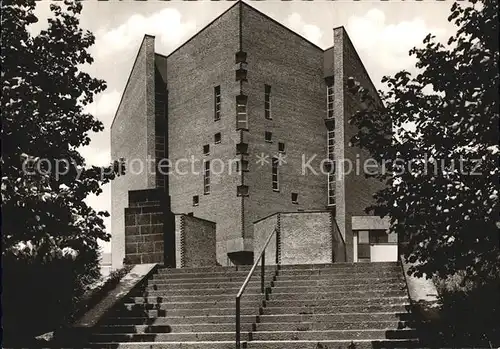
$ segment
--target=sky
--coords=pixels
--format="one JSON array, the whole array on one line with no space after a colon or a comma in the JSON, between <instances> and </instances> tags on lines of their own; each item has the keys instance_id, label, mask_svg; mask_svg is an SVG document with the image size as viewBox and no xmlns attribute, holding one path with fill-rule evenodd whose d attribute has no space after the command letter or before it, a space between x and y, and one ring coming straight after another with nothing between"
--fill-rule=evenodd
<instances>
[{"instance_id":1,"label":"sky","mask_svg":"<svg viewBox=\"0 0 500 349\"><path fill-rule=\"evenodd\" d=\"M366 0L358 1L338 0L331 1L247 1L251 5L324 49L333 46L333 27L344 26L376 87L384 88L380 81L384 75L392 75L404 69L415 73L415 60L407 54L414 46L422 46L422 41L428 33L433 33L443 44L456 30L455 26L447 21L452 2L446 1L380 1ZM92 143L80 151L90 165L106 165L110 163L110 126L144 34L155 35L156 52L167 55L227 9L233 5L234 1L100 1L90 0L84 2L80 23L82 28L93 32L97 42L89 49L95 60L92 65L83 68L93 76L105 80L108 88L97 96L87 110L103 122L105 131L92 135ZM102 195L88 197L86 201L97 210L110 210L110 184L104 186ZM36 14L40 21L31 29L34 34L47 24L46 20L50 14L50 0L37 1ZM102 242L103 252L110 252L110 243ZM108 232L112 232L109 217L105 222Z\"/></svg>"}]
</instances>

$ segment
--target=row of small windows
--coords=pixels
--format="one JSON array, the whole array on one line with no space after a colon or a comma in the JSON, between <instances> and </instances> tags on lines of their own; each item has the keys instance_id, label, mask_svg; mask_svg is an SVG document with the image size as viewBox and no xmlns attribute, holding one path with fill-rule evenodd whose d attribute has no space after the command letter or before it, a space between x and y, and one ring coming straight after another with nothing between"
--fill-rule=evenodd
<instances>
[{"instance_id":1,"label":"row of small windows","mask_svg":"<svg viewBox=\"0 0 500 349\"><path fill-rule=\"evenodd\" d=\"M266 131L264 137L266 142L271 143L272 143L272 132L270 132ZM214 143L216 144L220 144L221 142L221 133L216 133L214 136ZM203 147L203 154L205 155L209 155L210 153L210 145L206 143ZM281 142L278 142L278 151L284 153L285 151L285 143ZM333 155L333 142L332 144L332 157ZM237 153L239 153L238 150L237 148ZM329 150L330 152L330 147Z\"/></svg>"},{"instance_id":2,"label":"row of small windows","mask_svg":"<svg viewBox=\"0 0 500 349\"><path fill-rule=\"evenodd\" d=\"M327 155L328 159L334 161L335 159L335 125L334 120L332 120L330 128L327 131ZM335 168L333 171L329 171L327 180L328 200L328 205L331 206L335 205L336 201L335 188ZM334 97L333 84L328 84L327 87L327 119L333 119L334 117Z\"/></svg>"},{"instance_id":3,"label":"row of small windows","mask_svg":"<svg viewBox=\"0 0 500 349\"><path fill-rule=\"evenodd\" d=\"M247 96L241 95L236 96L237 114L237 129L247 129L247 113L246 109L247 103ZM214 121L220 120L221 116L221 89L220 85L214 87ZM266 84L264 90L264 102L265 118L271 120L271 86Z\"/></svg>"},{"instance_id":4,"label":"row of small windows","mask_svg":"<svg viewBox=\"0 0 500 349\"><path fill-rule=\"evenodd\" d=\"M194 195L192 199L192 205L195 206L199 206L199 204L200 200L199 195ZM298 193L291 193L291 200L293 204L298 204ZM240 191L238 196L244 196L248 195L248 186L243 186L246 193L243 193Z\"/></svg>"}]
</instances>

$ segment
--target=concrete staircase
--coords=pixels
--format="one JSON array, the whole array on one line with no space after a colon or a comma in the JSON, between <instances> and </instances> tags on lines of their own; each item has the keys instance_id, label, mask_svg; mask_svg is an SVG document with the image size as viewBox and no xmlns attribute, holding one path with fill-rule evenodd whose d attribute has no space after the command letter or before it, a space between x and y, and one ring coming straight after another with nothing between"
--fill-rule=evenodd
<instances>
[{"instance_id":1,"label":"concrete staircase","mask_svg":"<svg viewBox=\"0 0 500 349\"><path fill-rule=\"evenodd\" d=\"M412 318L409 312L409 302L401 266L397 263L373 263L351 264L273 266L266 269L267 291L265 295L260 294L260 270L256 271L241 301L242 348L279 349L418 348L417 333L412 327ZM175 348L208 349L235 348L235 297L248 272L250 267L216 267L214 268L176 269L161 268L110 314L91 337L91 346L101 348L126 348L171 349Z\"/></svg>"}]
</instances>

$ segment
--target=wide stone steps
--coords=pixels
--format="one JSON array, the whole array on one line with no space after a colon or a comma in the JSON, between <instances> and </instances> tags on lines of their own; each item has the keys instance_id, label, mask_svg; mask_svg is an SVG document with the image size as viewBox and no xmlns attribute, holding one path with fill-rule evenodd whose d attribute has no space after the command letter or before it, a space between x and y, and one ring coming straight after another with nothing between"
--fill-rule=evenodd
<instances>
[{"instance_id":1,"label":"wide stone steps","mask_svg":"<svg viewBox=\"0 0 500 349\"><path fill-rule=\"evenodd\" d=\"M241 314L242 348L331 349L348 348L351 342L356 343L355 348L397 348L389 346L380 346L380 343L411 345L416 337L413 319L409 312L409 301L401 267L396 263L377 263L355 264L328 264L276 266L266 266L265 282L267 294L261 294L260 269L256 270L241 300ZM248 274L249 266L237 267L215 267L184 269L173 269L161 268L124 300L96 330L92 337L92 347L107 348L221 349L234 348L235 332L235 297Z\"/></svg>"}]
</instances>

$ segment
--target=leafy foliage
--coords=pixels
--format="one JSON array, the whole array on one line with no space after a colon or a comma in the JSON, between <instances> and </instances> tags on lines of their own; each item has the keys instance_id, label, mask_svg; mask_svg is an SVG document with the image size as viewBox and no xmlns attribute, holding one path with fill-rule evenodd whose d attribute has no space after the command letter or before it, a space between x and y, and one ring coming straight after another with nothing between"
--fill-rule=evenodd
<instances>
[{"instance_id":1,"label":"leafy foliage","mask_svg":"<svg viewBox=\"0 0 500 349\"><path fill-rule=\"evenodd\" d=\"M414 76L405 70L382 80L387 86L387 92L380 91L383 106L351 77L347 82L348 89L361 101L361 109L350 120L360 130L352 139L353 144L367 150L379 163L381 171L373 176L389 185L375 194L376 203L367 210L381 216L390 216L392 231L408 244L404 255L410 263L418 262L409 272L419 277L424 273L429 277L436 275L443 278L464 270L466 278L484 281L497 276L500 269L498 177L498 58L498 1L475 0L465 5L453 4L448 20L455 23L457 31L444 46L429 34L423 42L423 47L411 49L410 54L417 57L418 74Z\"/></svg>"},{"instance_id":2,"label":"leafy foliage","mask_svg":"<svg viewBox=\"0 0 500 349\"><path fill-rule=\"evenodd\" d=\"M30 35L30 25L38 21L34 13L35 1L8 0L1 3L1 41L2 89L1 99L2 136L2 255L4 271L4 297L17 307L4 308L4 327L7 331L19 325L15 320L22 320L15 314L29 315L33 323L48 326L62 320L70 305L99 275L98 257L98 239L109 241L110 236L105 231L103 218L108 216L108 212L96 212L83 201L90 194L101 194L101 185L116 177L116 166L101 167L87 166L78 149L90 143L89 133L103 131L103 124L92 115L85 112L84 107L93 101L93 96L106 88L104 81L92 77L80 69L82 65L90 64L94 61L87 51L95 40L92 34L79 28L79 15L82 9L82 2L65 0L64 5L51 4L52 17L48 21L48 27L35 36ZM26 325L22 323L25 333L30 333Z\"/></svg>"}]
</instances>

